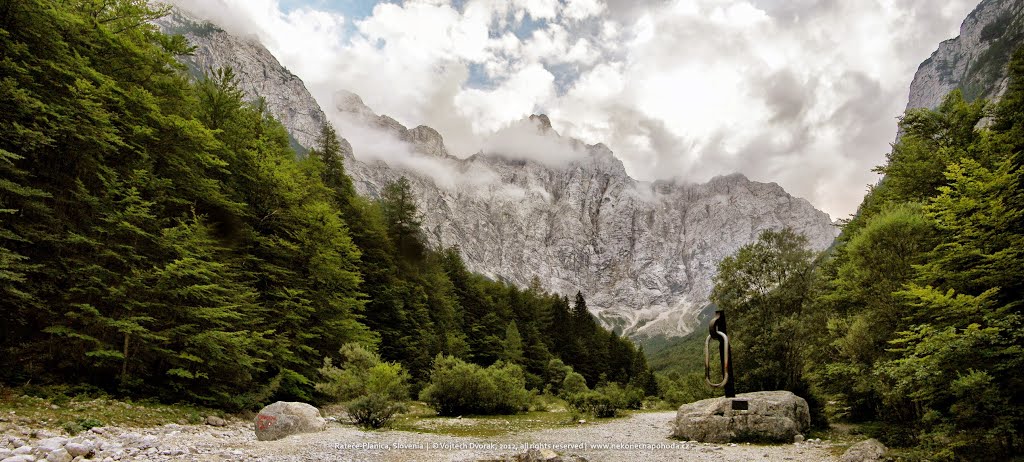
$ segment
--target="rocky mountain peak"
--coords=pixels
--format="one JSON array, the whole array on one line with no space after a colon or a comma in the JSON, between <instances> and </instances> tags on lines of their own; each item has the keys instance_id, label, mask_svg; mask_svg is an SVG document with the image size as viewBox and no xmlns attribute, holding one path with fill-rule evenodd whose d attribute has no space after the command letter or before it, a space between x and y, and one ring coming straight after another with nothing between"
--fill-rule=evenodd
<instances>
[{"instance_id":1,"label":"rocky mountain peak","mask_svg":"<svg viewBox=\"0 0 1024 462\"><path fill-rule=\"evenodd\" d=\"M623 163L619 158L615 156L612 150L602 143L586 146L588 154L587 160L589 165L600 171L617 176L628 176Z\"/></svg>"},{"instance_id":2,"label":"rocky mountain peak","mask_svg":"<svg viewBox=\"0 0 1024 462\"><path fill-rule=\"evenodd\" d=\"M430 156L439 157L449 157L449 154L444 144L442 135L430 126L420 125L406 132L405 140L415 146L419 152Z\"/></svg>"},{"instance_id":3,"label":"rocky mountain peak","mask_svg":"<svg viewBox=\"0 0 1024 462\"><path fill-rule=\"evenodd\" d=\"M334 95L335 106L340 112L358 115L368 118L376 118L376 114L365 104L360 96L349 91L341 89L336 91Z\"/></svg>"},{"instance_id":4,"label":"rocky mountain peak","mask_svg":"<svg viewBox=\"0 0 1024 462\"><path fill-rule=\"evenodd\" d=\"M548 116L544 114L534 114L529 116L529 121L533 122L539 126L542 132L545 132L552 129L552 125Z\"/></svg>"},{"instance_id":5,"label":"rocky mountain peak","mask_svg":"<svg viewBox=\"0 0 1024 462\"><path fill-rule=\"evenodd\" d=\"M704 185L672 182L644 183L631 178L611 149L600 143L591 145L556 133L548 117L538 113L510 126L489 138L484 152L464 160L448 156L441 133L422 125L410 130L391 117L376 114L354 93L338 90L333 100L341 118L407 143L426 158L404 163L360 162L357 142L355 156L345 156L346 169L359 193L373 197L399 176L406 176L413 185L425 235L432 246L443 247L458 245L469 270L526 287L536 276L548 291L570 295L582 290L594 315L605 325L632 337L676 336L693 331L700 311L706 307L718 261L755 239L762 230L788 226L806 235L817 250L827 247L838 233L826 214L814 209L807 201L792 197L776 185L752 182L740 175L722 176ZM233 66L247 92L266 98L269 108L303 146L312 147L324 115L303 85L259 45L241 41L221 32L186 34L199 51L202 67ZM338 134L345 138L347 126L338 126Z\"/></svg>"},{"instance_id":6,"label":"rocky mountain peak","mask_svg":"<svg viewBox=\"0 0 1024 462\"><path fill-rule=\"evenodd\" d=\"M931 56L920 65L911 84L907 108L936 108L950 91L960 89L968 101L979 98L996 99L1004 93L1008 83L1005 65L1012 53L1024 43L1024 3L1019 0L982 0L962 23L959 36L942 42Z\"/></svg>"}]
</instances>

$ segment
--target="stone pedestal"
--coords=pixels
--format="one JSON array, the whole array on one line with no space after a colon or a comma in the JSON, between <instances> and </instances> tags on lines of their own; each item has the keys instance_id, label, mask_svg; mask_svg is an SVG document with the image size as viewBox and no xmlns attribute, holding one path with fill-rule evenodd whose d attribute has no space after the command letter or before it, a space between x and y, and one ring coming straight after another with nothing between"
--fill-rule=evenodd
<instances>
[{"instance_id":1,"label":"stone pedestal","mask_svg":"<svg viewBox=\"0 0 1024 462\"><path fill-rule=\"evenodd\" d=\"M684 405L679 408L674 425L673 436L679 439L713 443L744 442L763 442L792 443L796 435L804 433L810 426L809 408L805 400L787 391L765 391L740 394L733 398L712 398Z\"/></svg>"}]
</instances>

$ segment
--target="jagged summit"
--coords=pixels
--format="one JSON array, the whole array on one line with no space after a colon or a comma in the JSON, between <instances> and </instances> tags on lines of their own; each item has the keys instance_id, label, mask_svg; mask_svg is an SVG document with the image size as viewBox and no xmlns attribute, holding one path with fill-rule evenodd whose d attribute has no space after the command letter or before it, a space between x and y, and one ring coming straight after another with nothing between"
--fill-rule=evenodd
<instances>
[{"instance_id":1,"label":"jagged summit","mask_svg":"<svg viewBox=\"0 0 1024 462\"><path fill-rule=\"evenodd\" d=\"M545 114L534 114L529 116L529 120L534 122L538 124L542 131L548 130L552 130L552 126L549 117Z\"/></svg>"},{"instance_id":2,"label":"jagged summit","mask_svg":"<svg viewBox=\"0 0 1024 462\"><path fill-rule=\"evenodd\" d=\"M557 134L546 115L534 114L492 136L482 152L463 160L448 155L442 135L426 125L409 129L390 117L376 114L354 92L338 91L331 102L342 121L370 127L373 137L391 137L412 147L414 159L361 162L358 142L354 157L346 156L346 168L360 194L376 196L385 185L403 175L411 181L422 216L422 228L431 246L458 246L470 270L527 287L536 276L546 290L569 295L581 290L587 297L588 306L603 324L632 337L675 336L693 331L699 311L707 305L718 261L756 238L760 231L788 226L808 236L815 249L829 246L838 232L826 214L772 184L751 182L741 175L722 176L702 185L671 182L644 183L631 178L611 149L600 143L591 145ZM265 97L269 108L304 146L312 146L324 115L299 80L290 75L262 46L239 45L240 41L221 32L188 34L204 66L233 65L245 91ZM347 127L335 124L341 137L355 136ZM296 113L307 117L280 117Z\"/></svg>"},{"instance_id":3,"label":"jagged summit","mask_svg":"<svg viewBox=\"0 0 1024 462\"><path fill-rule=\"evenodd\" d=\"M434 129L425 125L420 125L412 129L407 131L405 140L419 147L419 152L436 157L451 157L444 144L442 135Z\"/></svg>"}]
</instances>

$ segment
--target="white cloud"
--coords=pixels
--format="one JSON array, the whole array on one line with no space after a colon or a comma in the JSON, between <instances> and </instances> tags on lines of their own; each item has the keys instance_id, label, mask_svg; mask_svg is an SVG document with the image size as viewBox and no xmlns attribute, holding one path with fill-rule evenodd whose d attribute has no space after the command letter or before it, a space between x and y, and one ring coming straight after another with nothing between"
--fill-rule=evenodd
<instances>
[{"instance_id":1,"label":"white cloud","mask_svg":"<svg viewBox=\"0 0 1024 462\"><path fill-rule=\"evenodd\" d=\"M551 166L562 167L573 161L582 159L588 155L586 147L549 131L543 127L538 120L522 119L502 128L490 136L484 141L483 152L509 159L532 161Z\"/></svg>"},{"instance_id":2,"label":"white cloud","mask_svg":"<svg viewBox=\"0 0 1024 462\"><path fill-rule=\"evenodd\" d=\"M377 4L369 18L355 19L302 7L285 14L277 0L173 0L239 34L258 36L289 69L301 76L327 111L339 87L359 94L376 112L390 115L409 127L425 123L441 131L453 155L467 156L483 148L486 136L534 112L547 112L562 135L609 144L633 176L644 181L667 178L695 181L738 171L758 181L773 181L838 218L853 212L867 185L877 179L870 169L881 162L895 133L895 119L903 110L914 69L944 39L951 37L976 0L951 0L938 7L931 0L868 0L861 2L815 0L469 0L459 7L440 0Z\"/></svg>"},{"instance_id":3,"label":"white cloud","mask_svg":"<svg viewBox=\"0 0 1024 462\"><path fill-rule=\"evenodd\" d=\"M552 19L556 17L559 5L558 0L512 0L512 2L517 8L521 8L535 20Z\"/></svg>"},{"instance_id":4,"label":"white cloud","mask_svg":"<svg viewBox=\"0 0 1024 462\"><path fill-rule=\"evenodd\" d=\"M600 15L605 9L605 5L599 0L569 0L566 5L563 11L563 15L567 18L575 20L581 20Z\"/></svg>"},{"instance_id":5,"label":"white cloud","mask_svg":"<svg viewBox=\"0 0 1024 462\"><path fill-rule=\"evenodd\" d=\"M475 133L486 134L491 133L514 121L528 116L535 111L536 101L546 101L554 95L554 76L540 64L532 63L519 70L494 90L467 89L462 91L455 97L455 105L460 113L471 125Z\"/></svg>"}]
</instances>

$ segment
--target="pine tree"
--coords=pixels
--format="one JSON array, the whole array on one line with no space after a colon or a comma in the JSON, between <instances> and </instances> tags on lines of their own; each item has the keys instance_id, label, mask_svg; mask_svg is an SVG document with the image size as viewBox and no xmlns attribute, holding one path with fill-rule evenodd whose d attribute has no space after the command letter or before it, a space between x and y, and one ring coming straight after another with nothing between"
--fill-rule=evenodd
<instances>
[{"instance_id":1,"label":"pine tree","mask_svg":"<svg viewBox=\"0 0 1024 462\"><path fill-rule=\"evenodd\" d=\"M524 360L523 343L518 329L514 320L508 324L502 344L502 349L501 360L511 363L522 364Z\"/></svg>"},{"instance_id":2,"label":"pine tree","mask_svg":"<svg viewBox=\"0 0 1024 462\"><path fill-rule=\"evenodd\" d=\"M400 255L407 261L413 261L422 258L424 248L421 235L421 223L419 219L411 184L407 178L402 177L397 181L385 186L381 196L381 204L384 217L388 227L388 232Z\"/></svg>"}]
</instances>

